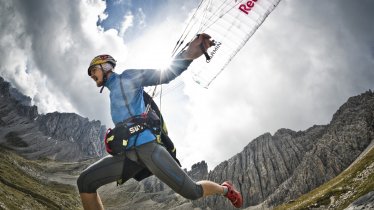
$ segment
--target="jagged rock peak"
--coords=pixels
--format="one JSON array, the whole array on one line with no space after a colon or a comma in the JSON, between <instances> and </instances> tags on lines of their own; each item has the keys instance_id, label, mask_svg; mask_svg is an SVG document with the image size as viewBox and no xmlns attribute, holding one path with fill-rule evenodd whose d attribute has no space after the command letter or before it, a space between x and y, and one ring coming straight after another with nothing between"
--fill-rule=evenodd
<instances>
[{"instance_id":1,"label":"jagged rock peak","mask_svg":"<svg viewBox=\"0 0 374 210\"><path fill-rule=\"evenodd\" d=\"M203 161L193 164L190 171L188 171L188 174L195 180L199 180L206 179L206 178L208 174L208 166L206 162L204 161Z\"/></svg>"},{"instance_id":2,"label":"jagged rock peak","mask_svg":"<svg viewBox=\"0 0 374 210\"><path fill-rule=\"evenodd\" d=\"M2 106L2 110L1 111L5 113L11 111L9 110L14 110L19 114L22 116L27 117L30 121L38 116L38 111L36 106L31 106L31 98L22 94L16 89L12 87L10 83L6 81L1 77L0 78L0 94L1 100L0 105Z\"/></svg>"},{"instance_id":3,"label":"jagged rock peak","mask_svg":"<svg viewBox=\"0 0 374 210\"><path fill-rule=\"evenodd\" d=\"M292 136L296 134L297 132L290 129L282 128L278 130L277 130L274 135L275 136L291 135Z\"/></svg>"},{"instance_id":4,"label":"jagged rock peak","mask_svg":"<svg viewBox=\"0 0 374 210\"><path fill-rule=\"evenodd\" d=\"M16 88L12 87L10 83L6 81L0 76L0 90L2 94L5 94L15 100L21 104L25 106L31 106L31 98L28 96L26 96L20 92Z\"/></svg>"},{"instance_id":5,"label":"jagged rock peak","mask_svg":"<svg viewBox=\"0 0 374 210\"><path fill-rule=\"evenodd\" d=\"M203 159L203 161L196 163L191 166L191 170L199 169L203 169L206 168L207 169L208 168L207 164Z\"/></svg>"},{"instance_id":6,"label":"jagged rock peak","mask_svg":"<svg viewBox=\"0 0 374 210\"><path fill-rule=\"evenodd\" d=\"M358 109L358 107L364 106L370 104L371 101L373 101L374 93L371 91L373 90L369 90L357 96L350 97L347 102L342 105L335 113L333 116L332 121L332 122L338 120L339 117L341 117L341 115L345 114L348 112L355 111L351 109Z\"/></svg>"}]
</instances>

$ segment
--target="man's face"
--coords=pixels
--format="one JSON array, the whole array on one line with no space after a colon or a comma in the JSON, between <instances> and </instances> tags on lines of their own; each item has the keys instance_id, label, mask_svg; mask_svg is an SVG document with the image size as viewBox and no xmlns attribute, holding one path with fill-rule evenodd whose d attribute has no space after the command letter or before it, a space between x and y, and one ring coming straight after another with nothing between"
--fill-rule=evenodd
<instances>
[{"instance_id":1,"label":"man's face","mask_svg":"<svg viewBox=\"0 0 374 210\"><path fill-rule=\"evenodd\" d=\"M99 87L103 86L103 74L102 70L98 67L94 67L90 70L91 74L91 78L96 82L97 87Z\"/></svg>"}]
</instances>

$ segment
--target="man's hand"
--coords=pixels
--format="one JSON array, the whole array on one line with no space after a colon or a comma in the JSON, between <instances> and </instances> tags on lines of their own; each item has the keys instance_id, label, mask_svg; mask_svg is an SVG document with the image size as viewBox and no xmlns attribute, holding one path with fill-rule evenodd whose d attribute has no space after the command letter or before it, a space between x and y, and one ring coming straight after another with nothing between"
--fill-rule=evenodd
<instances>
[{"instance_id":1,"label":"man's hand","mask_svg":"<svg viewBox=\"0 0 374 210\"><path fill-rule=\"evenodd\" d=\"M214 41L210 40L211 37L207 34L201 33L203 34L199 34L192 42L191 41L186 51L182 53L182 58L185 59L191 60L195 59L199 57L206 52L209 47L214 46Z\"/></svg>"}]
</instances>

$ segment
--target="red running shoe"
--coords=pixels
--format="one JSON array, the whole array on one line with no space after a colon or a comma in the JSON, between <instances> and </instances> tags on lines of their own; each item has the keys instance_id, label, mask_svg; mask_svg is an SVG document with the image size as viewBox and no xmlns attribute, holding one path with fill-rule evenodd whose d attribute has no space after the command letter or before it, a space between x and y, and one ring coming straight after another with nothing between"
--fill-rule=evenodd
<instances>
[{"instance_id":1,"label":"red running shoe","mask_svg":"<svg viewBox=\"0 0 374 210\"><path fill-rule=\"evenodd\" d=\"M228 188L227 194L224 196L227 197L236 208L238 208L242 207L243 203L243 201L241 193L237 191L234 187L231 182L227 181L226 181L220 185Z\"/></svg>"}]
</instances>

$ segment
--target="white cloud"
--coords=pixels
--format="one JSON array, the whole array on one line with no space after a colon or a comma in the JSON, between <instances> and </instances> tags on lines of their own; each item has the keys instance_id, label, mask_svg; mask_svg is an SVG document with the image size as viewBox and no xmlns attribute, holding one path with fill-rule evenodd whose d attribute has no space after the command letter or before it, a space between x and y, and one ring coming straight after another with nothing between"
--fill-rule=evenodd
<instances>
[{"instance_id":1,"label":"white cloud","mask_svg":"<svg viewBox=\"0 0 374 210\"><path fill-rule=\"evenodd\" d=\"M146 16L141 7L140 9L139 7L137 15L139 23L139 27L142 28L146 27L147 26L146 21Z\"/></svg>"},{"instance_id":2,"label":"white cloud","mask_svg":"<svg viewBox=\"0 0 374 210\"><path fill-rule=\"evenodd\" d=\"M91 59L98 54L109 53L116 57L126 56L126 47L116 31L112 30L105 31L101 28L96 26L98 15L102 15L105 8L105 1L92 1L53 3L42 3L36 7L32 2L15 1L11 2L5 1L1 2L2 6L1 18L3 27L1 39L1 49L4 55L1 64L1 75L10 81L24 93L32 97L42 113L55 111L68 112L76 112L91 119L99 119L106 124L111 124L108 99L98 94L98 90L86 73L87 66Z\"/></svg>"},{"instance_id":3,"label":"white cloud","mask_svg":"<svg viewBox=\"0 0 374 210\"><path fill-rule=\"evenodd\" d=\"M119 35L122 37L124 37L124 35L127 30L128 29L134 25L133 23L134 17L131 12L128 12L128 13L124 15L122 23L120 28Z\"/></svg>"}]
</instances>

